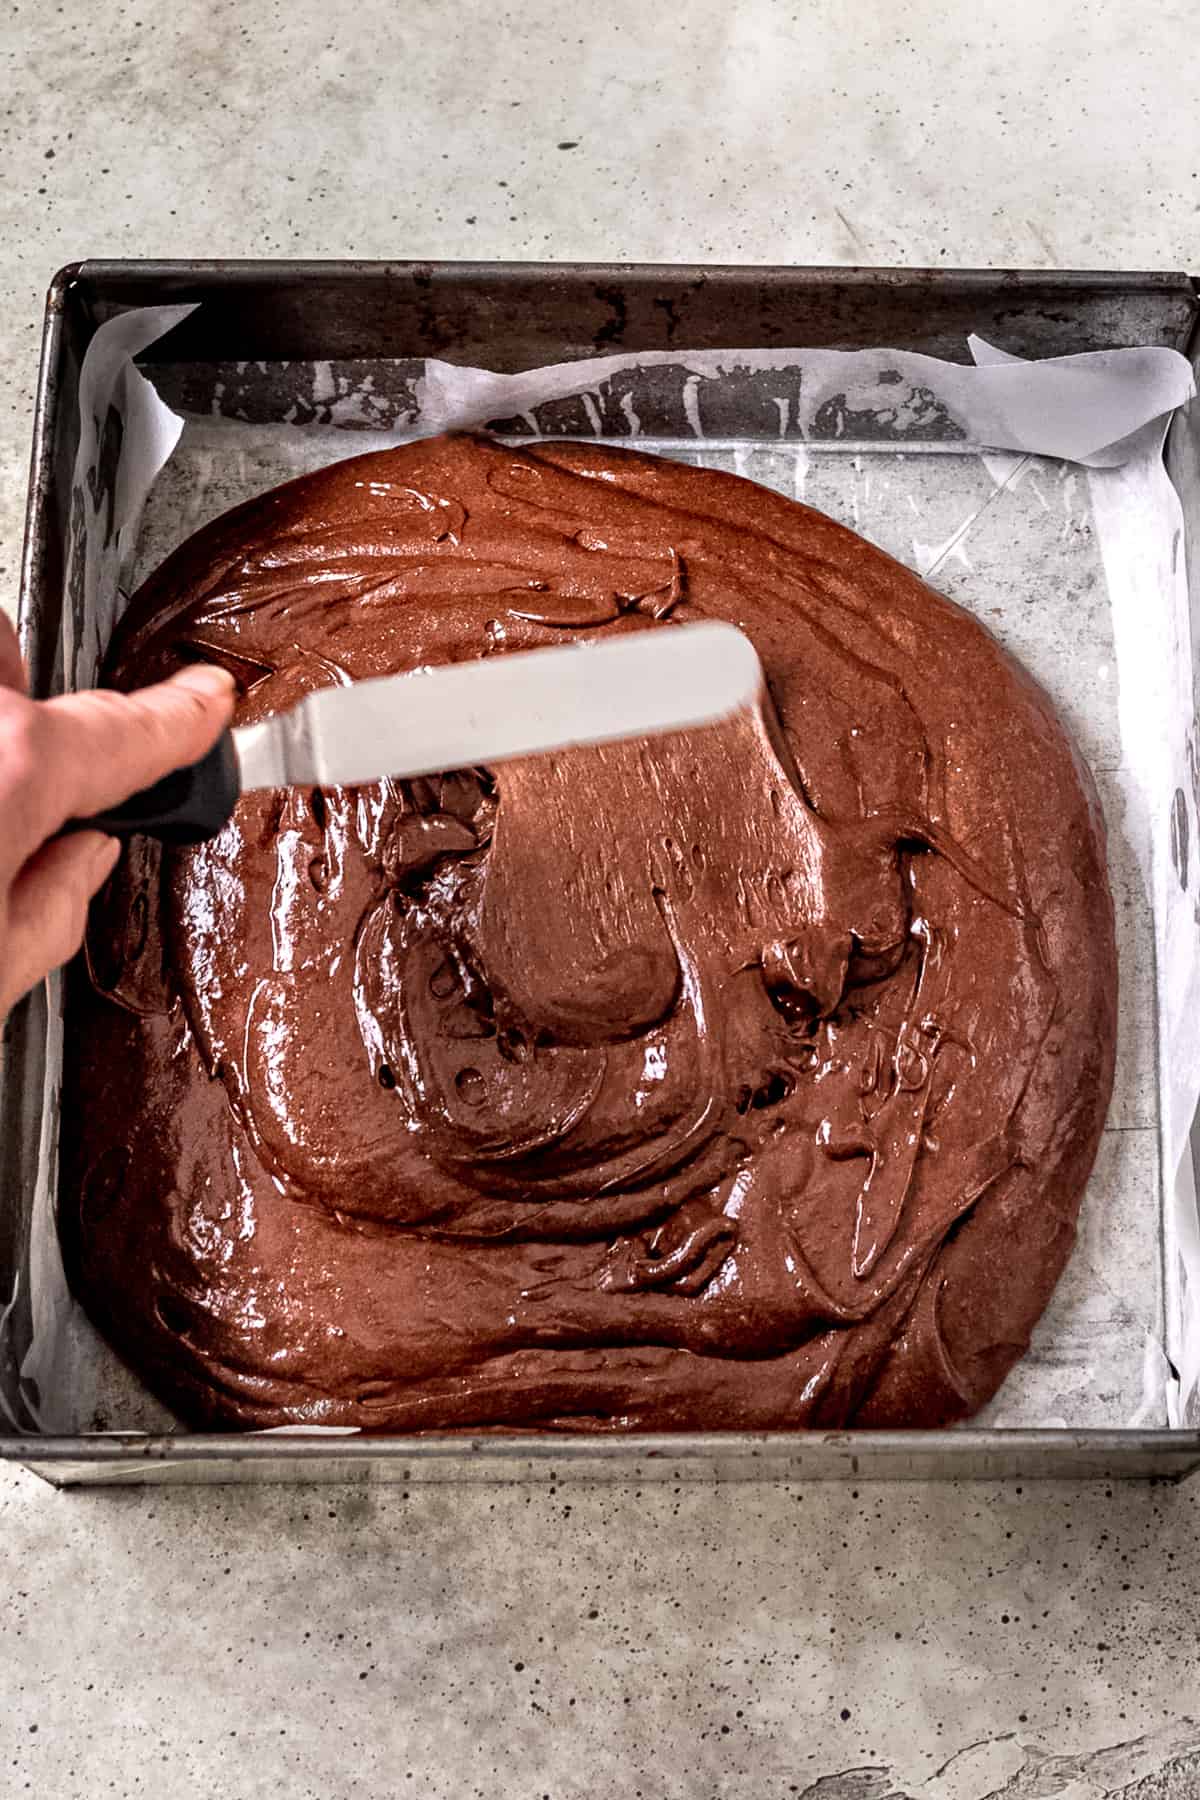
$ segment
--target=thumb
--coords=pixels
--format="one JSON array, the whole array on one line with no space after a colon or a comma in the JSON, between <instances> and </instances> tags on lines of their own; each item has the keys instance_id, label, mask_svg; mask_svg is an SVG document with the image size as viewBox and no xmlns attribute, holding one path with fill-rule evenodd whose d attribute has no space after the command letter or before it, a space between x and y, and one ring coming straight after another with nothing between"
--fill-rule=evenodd
<instances>
[{"instance_id":1,"label":"thumb","mask_svg":"<svg viewBox=\"0 0 1200 1800\"><path fill-rule=\"evenodd\" d=\"M211 748L232 717L236 686L228 671L209 665L192 665L155 685L129 693L95 689L42 702L36 706L40 772L36 838L25 847L28 855L39 841L52 835L69 819L81 819L112 808L165 775L200 758Z\"/></svg>"}]
</instances>

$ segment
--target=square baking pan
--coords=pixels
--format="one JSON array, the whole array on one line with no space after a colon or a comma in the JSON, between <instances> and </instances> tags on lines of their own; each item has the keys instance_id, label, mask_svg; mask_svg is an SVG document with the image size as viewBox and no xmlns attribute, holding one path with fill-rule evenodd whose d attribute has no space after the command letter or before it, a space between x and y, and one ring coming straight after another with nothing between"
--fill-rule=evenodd
<instances>
[{"instance_id":1,"label":"square baking pan","mask_svg":"<svg viewBox=\"0 0 1200 1800\"><path fill-rule=\"evenodd\" d=\"M1162 345L1196 358L1197 283L1184 274L1136 274L566 265L84 262L62 270L48 295L20 600L20 632L35 692L50 693L61 676L63 581L69 539L71 480L79 437L78 385L83 354L99 325L135 307L198 302L197 310L139 360L174 405L202 411L206 369L318 363L380 367L433 357L505 372L617 352L762 346L856 349L883 345L964 362L969 332L1026 359L1126 346ZM311 1479L435 1480L768 1478L1181 1476L1200 1466L1200 1429L983 1429L580 1436L563 1433L416 1437L97 1432L73 1436L0 1436L0 1457L20 1462L54 1483ZM34 1167L46 1122L42 1115L45 994L39 991L17 1008L6 1025L0 1083L0 1297L7 1301L27 1254ZM1200 619L1200 421L1193 406L1175 416L1166 461L1183 507L1195 620ZM21 1350L31 1331L27 1288L18 1290L0 1338L0 1395L14 1415ZM266 367L254 393L269 418L273 403ZM386 380L375 388L386 410Z\"/></svg>"}]
</instances>

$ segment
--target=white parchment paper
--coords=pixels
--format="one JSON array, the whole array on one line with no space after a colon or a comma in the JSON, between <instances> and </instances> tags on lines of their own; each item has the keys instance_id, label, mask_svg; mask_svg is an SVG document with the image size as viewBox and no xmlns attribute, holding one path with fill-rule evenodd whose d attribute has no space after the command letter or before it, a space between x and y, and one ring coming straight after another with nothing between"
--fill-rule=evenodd
<instances>
[{"instance_id":1,"label":"white parchment paper","mask_svg":"<svg viewBox=\"0 0 1200 1800\"><path fill-rule=\"evenodd\" d=\"M190 309L156 307L102 326L85 358L63 660L68 686L88 684L129 587L205 520L288 476L361 451L450 428L493 424L512 436L589 435L744 474L840 517L978 614L1049 688L1095 771L1110 826L1110 871L1117 904L1122 983L1117 1092L1081 1217L1080 1242L1030 1350L978 1422L1008 1427L1186 1423L1200 1398L1200 1238L1186 1141L1200 1100L1200 855L1179 874L1179 795L1194 844L1200 839L1188 746L1194 723L1192 656L1179 504L1161 462L1168 418L1194 391L1186 359L1165 348L1119 350L1022 364L972 339L975 367L894 351L732 351L607 357L509 376L432 361L416 366L406 400L383 433L376 377L331 366L234 365L238 392L270 379L294 397L240 420L214 369L210 417L176 417L131 360ZM34 1334L22 1363L21 1408L45 1431L164 1428L171 1422L98 1339L67 1292L54 1225L61 1029L56 986L51 995L45 1104L28 1267ZM761 424L745 436L728 428L748 395Z\"/></svg>"},{"instance_id":2,"label":"white parchment paper","mask_svg":"<svg viewBox=\"0 0 1200 1800\"><path fill-rule=\"evenodd\" d=\"M179 440L184 422L162 404L150 383L137 370L132 359L194 309L186 306L136 310L102 325L89 346L80 375L80 438L72 484L71 549L66 570L61 639L65 689L91 686L121 606L121 575L133 552L147 495ZM21 1391L13 1422L27 1415L45 1433L74 1432L90 1411L90 1371L112 1353L93 1354L100 1342L67 1289L55 1223L62 1049L61 979L57 972L48 979L45 1086L27 1268L33 1337L20 1365ZM0 1315L0 1331L13 1319L12 1301L6 1318ZM107 461L111 479L100 477Z\"/></svg>"},{"instance_id":3,"label":"white parchment paper","mask_svg":"<svg viewBox=\"0 0 1200 1800\"><path fill-rule=\"evenodd\" d=\"M1045 359L1032 367L1015 359L972 366L946 363L920 354L882 349L853 352L777 350L638 353L569 363L527 373L499 374L428 360L420 393L422 435L523 415L529 418L546 401L596 393L622 372L685 367L692 382L689 421L696 438L708 436L703 417L704 385L744 371L781 372L799 367L805 376L796 396L780 394L780 436L809 437L821 409L836 395L848 413L878 411L882 376L898 393L884 398L884 410L900 411L928 391L962 428L970 444L1054 456L1097 467L1118 466L1140 450L1142 429L1188 399L1194 389L1187 360L1167 348L1150 347Z\"/></svg>"}]
</instances>

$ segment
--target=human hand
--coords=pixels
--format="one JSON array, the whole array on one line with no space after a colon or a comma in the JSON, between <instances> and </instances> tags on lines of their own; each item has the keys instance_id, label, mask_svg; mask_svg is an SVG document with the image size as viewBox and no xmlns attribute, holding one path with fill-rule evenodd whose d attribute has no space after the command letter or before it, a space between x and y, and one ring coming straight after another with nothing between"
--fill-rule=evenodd
<instances>
[{"instance_id":1,"label":"human hand","mask_svg":"<svg viewBox=\"0 0 1200 1800\"><path fill-rule=\"evenodd\" d=\"M129 694L96 689L37 702L27 697L23 664L12 624L0 611L0 1020L21 995L74 954L82 942L88 904L116 864L121 849L118 840L94 830L57 835L68 820L86 817L117 805L173 770L190 764L210 749L232 717L235 684L225 670L206 665L191 666L160 683Z\"/></svg>"}]
</instances>

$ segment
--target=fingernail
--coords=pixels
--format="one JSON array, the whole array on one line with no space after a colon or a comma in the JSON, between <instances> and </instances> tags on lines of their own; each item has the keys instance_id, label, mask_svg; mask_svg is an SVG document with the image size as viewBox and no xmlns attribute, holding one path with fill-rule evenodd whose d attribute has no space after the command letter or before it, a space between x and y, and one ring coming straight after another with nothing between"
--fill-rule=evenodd
<instances>
[{"instance_id":1,"label":"fingernail","mask_svg":"<svg viewBox=\"0 0 1200 1800\"><path fill-rule=\"evenodd\" d=\"M174 684L209 697L227 699L233 696L236 690L236 680L227 670L219 666L200 663L188 666L174 674L172 678Z\"/></svg>"}]
</instances>

